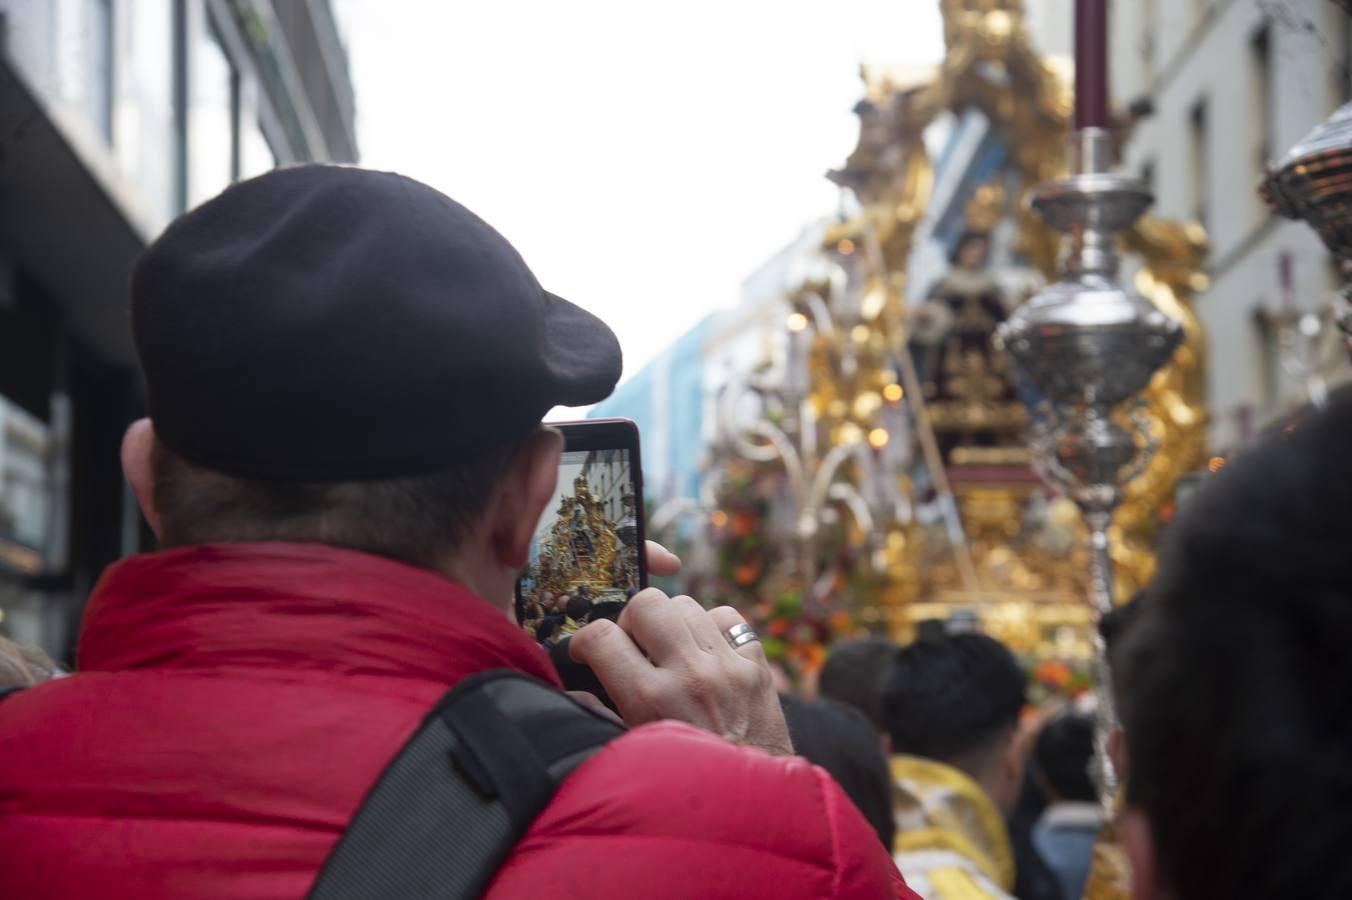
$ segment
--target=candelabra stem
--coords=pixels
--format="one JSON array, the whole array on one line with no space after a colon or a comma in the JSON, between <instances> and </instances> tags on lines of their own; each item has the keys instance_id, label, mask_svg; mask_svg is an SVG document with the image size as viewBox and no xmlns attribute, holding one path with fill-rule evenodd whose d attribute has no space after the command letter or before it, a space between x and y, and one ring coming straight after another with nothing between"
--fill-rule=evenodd
<instances>
[{"instance_id":1,"label":"candelabra stem","mask_svg":"<svg viewBox=\"0 0 1352 900\"><path fill-rule=\"evenodd\" d=\"M1106 646L1101 630L1096 627L1094 637L1094 676L1097 689L1097 702L1095 720L1095 754L1093 775L1100 801L1111 818L1118 786L1118 776L1109 752L1110 737L1118 727L1111 673ZM1082 509L1090 532L1090 593L1098 622L1113 609L1113 571L1108 532L1113 510L1109 508Z\"/></svg>"}]
</instances>

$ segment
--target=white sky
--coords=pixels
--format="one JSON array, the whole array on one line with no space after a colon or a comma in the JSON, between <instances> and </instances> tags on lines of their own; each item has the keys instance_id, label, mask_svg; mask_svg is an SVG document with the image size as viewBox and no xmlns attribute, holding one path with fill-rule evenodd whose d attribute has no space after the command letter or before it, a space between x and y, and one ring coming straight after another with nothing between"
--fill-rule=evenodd
<instances>
[{"instance_id":1,"label":"white sky","mask_svg":"<svg viewBox=\"0 0 1352 900\"><path fill-rule=\"evenodd\" d=\"M837 189L822 176L853 148L858 127L850 109L862 94L859 61L934 63L943 53L937 0L691 0L659 3L636 0L334 0L353 64L362 165L394 170L425 181L475 210L514 242L545 287L599 314L617 331L625 351L626 378L707 313L736 302L741 280L811 220L838 208Z\"/></svg>"}]
</instances>

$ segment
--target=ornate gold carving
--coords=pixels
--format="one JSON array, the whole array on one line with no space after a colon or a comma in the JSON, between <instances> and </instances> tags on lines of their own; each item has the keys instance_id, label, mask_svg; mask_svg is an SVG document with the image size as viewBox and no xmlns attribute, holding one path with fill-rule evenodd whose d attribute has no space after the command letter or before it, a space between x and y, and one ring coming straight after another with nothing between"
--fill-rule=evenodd
<instances>
[{"instance_id":1,"label":"ornate gold carving","mask_svg":"<svg viewBox=\"0 0 1352 900\"><path fill-rule=\"evenodd\" d=\"M857 108L861 129L857 147L831 179L856 194L862 212L829 230L824 245L829 252L874 253L876 264L864 287L865 331L853 375L842 376L841 342L817 341L812 359L811 403L830 433L875 427L876 408L856 399L896 379L890 357L913 329L928 330L941 342L950 325L918 310L908 316L903 298L914 234L932 194L934 176L923 139L924 130L941 112L980 109L1003 137L1014 178L979 188L965 211L969 226L989 230L1005 215L1016 216L1018 252L1046 277L1054 276L1060 238L1027 210L1023 197L1032 186L1064 174L1071 99L1069 80L1030 48L1020 0L941 0L947 53L938 69L862 66L865 96ZM898 623L899 636L905 636L906 622L945 609L977 607L983 620L1031 653L1044 644L1048 627L1088 628L1091 618L1084 604L1084 559L1077 516L1065 500L1050 500L1042 532L1011 537L1006 530L1041 488L1024 479L1003 484L957 485L958 498L980 573L981 595L962 590L950 551L910 528L888 537L888 575L883 604L910 604L908 616L884 607L872 617ZM1186 340L1169 366L1157 374L1146 395L1153 438L1161 445L1150 465L1130 486L1116 520L1114 547L1122 592L1142 584L1153 569L1153 528L1181 473L1195 468L1203 457L1205 338L1188 303L1204 286L1205 235L1196 227L1146 219L1125 236L1126 247L1146 261L1137 283L1143 294L1185 323ZM997 404L998 367L964 348L943 361L946 376L960 388L961 397L936 397L927 410L937 430L1018 430L1027 420L1022 406ZM960 441L948 458L951 466L1007 467L1010 474L1027 471L1024 448L970 446Z\"/></svg>"},{"instance_id":2,"label":"ornate gold carving","mask_svg":"<svg viewBox=\"0 0 1352 900\"><path fill-rule=\"evenodd\" d=\"M547 538L541 546L536 567L537 591L556 594L575 593L579 587L585 587L594 599L624 599L623 592L614 586L626 583L625 562L621 554L621 543L605 513L603 503L593 496L586 475L575 477L573 495L561 497L555 520Z\"/></svg>"},{"instance_id":3,"label":"ornate gold carving","mask_svg":"<svg viewBox=\"0 0 1352 900\"><path fill-rule=\"evenodd\" d=\"M1203 267L1209 247L1205 231L1195 223L1181 223L1145 218L1124 235L1124 248L1141 256L1147 265L1136 277L1136 288L1164 312L1183 324L1184 339L1169 365L1154 376L1143 397L1149 411L1150 437L1158 447L1144 471L1125 487L1123 503L1115 516L1112 553L1117 567L1117 595L1124 598L1145 585L1154 572L1153 544L1159 509L1172 500L1176 484L1183 474L1201 469L1206 457L1205 437L1208 418L1205 406L1207 347L1202 325L1190 305L1196 294L1209 286Z\"/></svg>"}]
</instances>

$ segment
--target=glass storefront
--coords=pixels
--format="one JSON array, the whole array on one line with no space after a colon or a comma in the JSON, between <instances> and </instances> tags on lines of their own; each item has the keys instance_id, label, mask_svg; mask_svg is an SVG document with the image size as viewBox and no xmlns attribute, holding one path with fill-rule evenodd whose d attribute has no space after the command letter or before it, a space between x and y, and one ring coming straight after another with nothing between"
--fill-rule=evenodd
<instances>
[{"instance_id":1,"label":"glass storefront","mask_svg":"<svg viewBox=\"0 0 1352 900\"><path fill-rule=\"evenodd\" d=\"M188 181L188 206L195 206L213 197L230 184L235 178L235 129L239 89L238 74L214 29L207 27L196 38L190 60L188 87L189 104Z\"/></svg>"},{"instance_id":2,"label":"glass storefront","mask_svg":"<svg viewBox=\"0 0 1352 900\"><path fill-rule=\"evenodd\" d=\"M0 395L0 630L23 642L51 646L51 634L46 618L49 612L46 595L32 586L58 564L64 540L64 524L58 511L64 507L64 498L58 496L58 449L50 426Z\"/></svg>"},{"instance_id":3,"label":"glass storefront","mask_svg":"<svg viewBox=\"0 0 1352 900\"><path fill-rule=\"evenodd\" d=\"M151 231L159 231L177 212L174 159L175 155L173 26L173 0L122 0L120 7L127 15L124 32L127 43L119 71L114 124L114 148L121 171L135 184L151 218Z\"/></svg>"}]
</instances>

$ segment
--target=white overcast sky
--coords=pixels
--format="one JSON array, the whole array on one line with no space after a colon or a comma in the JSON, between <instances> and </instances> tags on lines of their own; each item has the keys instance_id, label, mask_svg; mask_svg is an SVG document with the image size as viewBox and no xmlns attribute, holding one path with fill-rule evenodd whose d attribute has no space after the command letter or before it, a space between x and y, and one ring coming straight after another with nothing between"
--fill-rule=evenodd
<instances>
[{"instance_id":1,"label":"white overcast sky","mask_svg":"<svg viewBox=\"0 0 1352 900\"><path fill-rule=\"evenodd\" d=\"M850 109L862 94L859 62L928 63L943 55L937 0L666 0L334 0L353 66L362 165L397 171L425 181L475 210L514 242L545 287L596 312L615 329L625 350L627 378L708 312L735 303L742 278L797 234L803 224L838 208L837 189L822 176L853 148L858 127Z\"/></svg>"}]
</instances>

